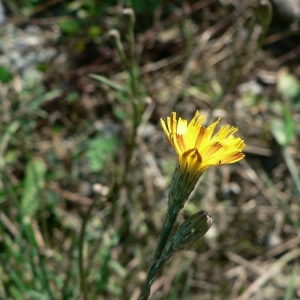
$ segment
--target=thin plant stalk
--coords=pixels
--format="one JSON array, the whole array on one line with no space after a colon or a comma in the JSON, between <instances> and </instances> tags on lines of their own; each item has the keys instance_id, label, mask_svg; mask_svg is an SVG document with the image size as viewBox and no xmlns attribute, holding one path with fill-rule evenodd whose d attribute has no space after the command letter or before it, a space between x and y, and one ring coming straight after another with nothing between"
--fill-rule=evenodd
<instances>
[{"instance_id":1,"label":"thin plant stalk","mask_svg":"<svg viewBox=\"0 0 300 300\"><path fill-rule=\"evenodd\" d=\"M124 49L123 45L121 41L120 34L117 30L111 30L109 35L113 38L116 48L124 66L129 75L130 81L130 91L129 96L131 100L133 114L132 116L133 120L131 136L129 140L128 147L128 151L121 185L123 186L127 184L127 179L131 164L131 160L133 152L135 145L137 134L137 130L140 123L140 104L141 102L139 98L138 83L137 67L135 63L135 54L134 47L135 43L134 36L134 28L135 18L133 10L129 9L125 9L125 13L129 18L128 38L130 46L130 54L128 59Z\"/></svg>"},{"instance_id":2,"label":"thin plant stalk","mask_svg":"<svg viewBox=\"0 0 300 300\"><path fill-rule=\"evenodd\" d=\"M151 286L156 276L159 272L161 269L163 265L162 261L160 259L163 251L169 238L177 218L179 211L171 211L169 208L164 223L163 228L160 235L154 255L152 261L152 263L149 269L146 280L141 293L139 297L139 300L143 300L148 299L151 290Z\"/></svg>"},{"instance_id":3,"label":"thin plant stalk","mask_svg":"<svg viewBox=\"0 0 300 300\"><path fill-rule=\"evenodd\" d=\"M79 256L78 260L79 268L80 282L81 290L83 294L83 298L84 300L88 300L89 298L87 287L86 279L86 275L84 267L83 256L84 241L86 230L87 223L90 218L91 213L94 207L95 207L96 201L94 201L90 206L83 220L79 238Z\"/></svg>"}]
</instances>

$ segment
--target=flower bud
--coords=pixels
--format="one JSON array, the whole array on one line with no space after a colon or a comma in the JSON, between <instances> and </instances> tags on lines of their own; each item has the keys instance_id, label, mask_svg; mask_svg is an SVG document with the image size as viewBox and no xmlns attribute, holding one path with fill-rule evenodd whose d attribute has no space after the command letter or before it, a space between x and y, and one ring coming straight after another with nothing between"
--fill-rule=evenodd
<instances>
[{"instance_id":1,"label":"flower bud","mask_svg":"<svg viewBox=\"0 0 300 300\"><path fill-rule=\"evenodd\" d=\"M204 211L199 211L187 219L180 227L175 234L171 237L166 246L163 252L162 257L163 260L167 260L169 258L177 252L189 247L196 241L200 238L204 236L211 226L213 222L211 217Z\"/></svg>"}]
</instances>

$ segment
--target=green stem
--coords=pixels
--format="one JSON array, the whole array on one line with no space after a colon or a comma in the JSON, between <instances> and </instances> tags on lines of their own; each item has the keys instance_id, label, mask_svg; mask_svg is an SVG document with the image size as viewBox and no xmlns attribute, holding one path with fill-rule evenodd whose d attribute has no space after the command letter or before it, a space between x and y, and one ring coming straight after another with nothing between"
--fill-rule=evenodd
<instances>
[{"instance_id":1,"label":"green stem","mask_svg":"<svg viewBox=\"0 0 300 300\"><path fill-rule=\"evenodd\" d=\"M124 173L123 174L122 186L128 185L127 184L127 176L130 170L131 165L131 161L135 145L136 141L137 134L137 130L139 125L140 119L138 111L137 105L133 103L133 121L132 132L129 143L128 148L129 148L128 153L126 158L125 169Z\"/></svg>"},{"instance_id":2,"label":"green stem","mask_svg":"<svg viewBox=\"0 0 300 300\"><path fill-rule=\"evenodd\" d=\"M153 262L150 267L148 272L146 281L142 291L138 299L139 300L147 300L150 294L151 286L156 276L162 268L163 266L166 261L165 259L159 259L157 262L153 261Z\"/></svg>"},{"instance_id":3,"label":"green stem","mask_svg":"<svg viewBox=\"0 0 300 300\"><path fill-rule=\"evenodd\" d=\"M170 209L170 207L169 207L165 221L159 239L153 258L152 263L149 269L146 280L141 293L138 299L141 300L147 300L150 294L151 286L156 276L162 267L162 266L164 262L161 258L162 253L165 247L177 218L178 214L180 210L174 210L174 208Z\"/></svg>"},{"instance_id":4,"label":"green stem","mask_svg":"<svg viewBox=\"0 0 300 300\"><path fill-rule=\"evenodd\" d=\"M131 165L131 160L136 141L137 131L140 121L141 115L140 108L140 104L138 88L138 78L137 67L135 63L134 38L134 13L130 11L129 15L130 19L129 37L130 47L130 54L129 58L126 56L123 45L121 41L119 32L116 30L111 30L111 35L114 39L115 44L116 48L125 68L129 75L130 79L130 91L129 96L131 100L133 112L133 119L132 132L129 143L128 148L128 153L126 158L126 162L121 185L123 186L127 185L127 174L129 173Z\"/></svg>"},{"instance_id":5,"label":"green stem","mask_svg":"<svg viewBox=\"0 0 300 300\"><path fill-rule=\"evenodd\" d=\"M168 240L172 230L177 218L179 211L176 211L168 209L167 215L164 223L162 231L160 235L158 243L153 257L153 261L154 261L160 258L163 251Z\"/></svg>"}]
</instances>

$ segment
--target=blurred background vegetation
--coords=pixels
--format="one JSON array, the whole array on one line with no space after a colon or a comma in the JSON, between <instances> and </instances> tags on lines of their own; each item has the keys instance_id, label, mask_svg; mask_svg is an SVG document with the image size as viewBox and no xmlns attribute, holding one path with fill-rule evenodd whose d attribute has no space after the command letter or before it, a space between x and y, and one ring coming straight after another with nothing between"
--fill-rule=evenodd
<instances>
[{"instance_id":1,"label":"blurred background vegetation","mask_svg":"<svg viewBox=\"0 0 300 300\"><path fill-rule=\"evenodd\" d=\"M48 299L137 299L148 269L167 207L168 184L176 162L176 155L166 141L159 122L174 110L189 120L198 108L210 122L221 116L223 124L229 123L239 127L239 134L246 142L246 158L238 164L207 170L179 219L179 223L202 208L212 216L214 223L207 235L190 249L176 255L165 267L153 286L151 299L258 300L300 299L299 281L300 241L300 152L300 54L299 1L186 0L182 1L144 0L68 0L2 0L0 4L0 280L0 299Z\"/></svg>"}]
</instances>

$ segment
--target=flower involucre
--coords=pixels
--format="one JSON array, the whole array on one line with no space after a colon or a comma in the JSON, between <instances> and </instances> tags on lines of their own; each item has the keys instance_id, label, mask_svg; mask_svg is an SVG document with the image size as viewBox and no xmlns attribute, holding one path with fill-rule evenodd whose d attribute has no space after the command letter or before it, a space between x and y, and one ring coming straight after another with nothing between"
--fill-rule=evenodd
<instances>
[{"instance_id":1,"label":"flower involucre","mask_svg":"<svg viewBox=\"0 0 300 300\"><path fill-rule=\"evenodd\" d=\"M208 127L201 126L206 118L205 116L200 116L197 110L194 117L190 122L189 125L187 120L180 118L177 121L176 112L172 112L166 123L161 118L161 123L167 139L177 153L180 167L193 174L201 175L208 167L224 164L228 164L236 162L240 160L245 156L242 152L245 146L244 140L234 137L234 133L238 131L237 128L229 125L221 127L217 133L213 135L215 128L219 122L220 118Z\"/></svg>"}]
</instances>

